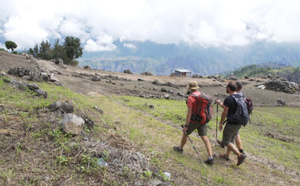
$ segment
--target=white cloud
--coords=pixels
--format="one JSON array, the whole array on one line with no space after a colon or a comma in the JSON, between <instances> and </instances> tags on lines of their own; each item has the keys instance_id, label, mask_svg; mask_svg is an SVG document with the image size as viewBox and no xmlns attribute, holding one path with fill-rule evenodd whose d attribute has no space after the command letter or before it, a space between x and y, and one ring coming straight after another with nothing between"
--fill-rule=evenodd
<instances>
[{"instance_id":1,"label":"white cloud","mask_svg":"<svg viewBox=\"0 0 300 186\"><path fill-rule=\"evenodd\" d=\"M300 42L300 36L297 31L300 30L300 1L296 0L253 0L249 1L231 0L222 1L218 0L163 0L159 1L149 0L88 0L84 1L80 0L73 0L72 2L65 0L54 0L50 1L30 0L25 1L21 0L0 0L0 30L4 30L0 35L6 39L15 41L20 48L27 48L46 39L54 39L66 36L72 36L79 37L86 50L94 51L111 50L115 48L111 41L102 44L106 34L112 40L120 39L121 42L125 41L134 40L140 41L149 40L161 43L176 43L184 41L193 44L208 46L213 46L224 45L230 46L235 45L246 45L257 40L269 40L279 42L286 42L293 41Z\"/></svg>"},{"instance_id":2,"label":"white cloud","mask_svg":"<svg viewBox=\"0 0 300 186\"><path fill-rule=\"evenodd\" d=\"M4 44L0 43L0 48L6 49L6 48Z\"/></svg>"},{"instance_id":3,"label":"white cloud","mask_svg":"<svg viewBox=\"0 0 300 186\"><path fill-rule=\"evenodd\" d=\"M89 52L107 51L111 51L115 49L116 47L113 43L113 37L106 35L101 36L97 37L96 41L95 41L91 39L87 40L86 45L84 47L85 50Z\"/></svg>"},{"instance_id":4,"label":"white cloud","mask_svg":"<svg viewBox=\"0 0 300 186\"><path fill-rule=\"evenodd\" d=\"M126 48L132 49L136 49L136 46L130 43L125 43L122 45Z\"/></svg>"}]
</instances>

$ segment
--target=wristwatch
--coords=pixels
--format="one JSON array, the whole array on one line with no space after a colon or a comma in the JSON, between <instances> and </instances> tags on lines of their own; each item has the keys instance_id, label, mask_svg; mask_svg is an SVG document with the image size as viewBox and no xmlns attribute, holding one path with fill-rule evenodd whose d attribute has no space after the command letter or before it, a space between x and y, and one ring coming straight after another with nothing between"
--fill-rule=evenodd
<instances>
[{"instance_id":1,"label":"wristwatch","mask_svg":"<svg viewBox=\"0 0 300 186\"><path fill-rule=\"evenodd\" d=\"M189 127L187 126L189 125L185 125L185 128Z\"/></svg>"}]
</instances>

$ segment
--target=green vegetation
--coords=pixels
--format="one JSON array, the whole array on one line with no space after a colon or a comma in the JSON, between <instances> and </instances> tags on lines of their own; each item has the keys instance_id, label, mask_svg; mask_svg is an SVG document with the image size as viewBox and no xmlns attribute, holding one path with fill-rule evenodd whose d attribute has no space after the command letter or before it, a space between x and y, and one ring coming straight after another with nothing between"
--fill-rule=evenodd
<instances>
[{"instance_id":1,"label":"green vegetation","mask_svg":"<svg viewBox=\"0 0 300 186\"><path fill-rule=\"evenodd\" d=\"M17 44L15 42L11 41L7 41L6 40L5 45L7 49L11 49L12 51L13 53L14 51L14 49L17 48Z\"/></svg>"},{"instance_id":2,"label":"green vegetation","mask_svg":"<svg viewBox=\"0 0 300 186\"><path fill-rule=\"evenodd\" d=\"M232 162L225 162L219 158L215 158L215 165L206 170L203 166L189 141L184 150L184 154L179 154L173 151L172 146L179 144L181 135L180 125L185 123L186 107L185 101L181 101L158 99L148 99L128 96L120 97L107 97L103 96L93 97L77 94L64 87L43 83L38 83L39 87L48 92L48 99L37 97L29 90L20 91L6 83L9 79L0 77L0 102L4 109L0 110L1 129L7 130L0 135L1 144L0 179L1 185L40 185L48 183L54 184L83 185L132 185L137 175L132 174L129 167L120 167L119 172L114 172L108 167L98 167L97 162L97 157L84 146L87 142L83 140L83 136L73 136L62 132L59 128L60 119L52 116L45 109L49 104L61 100L67 100L73 103L75 110L75 114L85 114L95 122L95 127L91 130L84 131L95 140L103 141L111 135L118 135L128 145L132 144L128 151L136 149L146 155L149 162L159 170L157 174L167 181L164 172L171 172L171 183L175 185L246 185L250 184L263 185L269 185L276 184L281 181L295 186L300 182L290 177L286 171L282 172L273 166L284 166L288 170L300 171L299 120L300 108L290 108L286 107L274 108L256 107L251 118L252 123L240 130L245 150L249 157L243 165L237 167L235 155L231 155ZM214 154L224 153L225 149L215 146L214 141L215 135L216 114L209 124L208 135L212 142ZM202 158L206 159L207 155L203 141L193 133L191 137ZM278 136L282 135L291 140L287 142L267 135L270 131ZM145 170L141 172L145 181L151 179L152 170ZM105 150L102 154L102 158L106 161L110 160L110 152ZM93 107L98 105L105 112L102 116ZM154 105L154 110L149 108L150 103ZM218 133L219 139L222 133ZM127 105L122 105L117 102Z\"/></svg>"},{"instance_id":3,"label":"green vegetation","mask_svg":"<svg viewBox=\"0 0 300 186\"><path fill-rule=\"evenodd\" d=\"M59 39L56 40L54 44L53 48L51 48L51 44L47 40L40 43L40 45L36 45L28 50L28 53L34 56L34 57L38 57L42 59L48 60L52 59L61 58L64 62L64 64L67 64L75 66L78 65L78 61L74 60L82 56L83 52L82 51L83 48L81 46L80 40L79 38L75 38L71 36L67 36L64 41L63 45L60 45L60 43Z\"/></svg>"}]
</instances>

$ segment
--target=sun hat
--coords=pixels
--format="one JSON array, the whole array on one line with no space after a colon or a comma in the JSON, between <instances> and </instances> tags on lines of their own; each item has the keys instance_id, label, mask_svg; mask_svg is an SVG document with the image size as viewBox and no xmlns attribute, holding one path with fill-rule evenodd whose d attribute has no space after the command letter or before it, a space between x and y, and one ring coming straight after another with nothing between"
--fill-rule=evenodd
<instances>
[{"instance_id":1,"label":"sun hat","mask_svg":"<svg viewBox=\"0 0 300 186\"><path fill-rule=\"evenodd\" d=\"M187 86L188 89L191 90L196 90L200 88L198 85L196 81L193 81L189 82L189 84Z\"/></svg>"}]
</instances>

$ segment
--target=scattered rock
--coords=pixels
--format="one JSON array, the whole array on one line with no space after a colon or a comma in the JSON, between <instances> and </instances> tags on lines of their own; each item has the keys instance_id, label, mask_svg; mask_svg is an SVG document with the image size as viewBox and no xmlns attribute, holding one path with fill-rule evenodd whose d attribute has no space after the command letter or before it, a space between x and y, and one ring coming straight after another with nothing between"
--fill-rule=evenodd
<instances>
[{"instance_id":1,"label":"scattered rock","mask_svg":"<svg viewBox=\"0 0 300 186\"><path fill-rule=\"evenodd\" d=\"M96 75L92 77L91 80L94 81L101 81L101 77Z\"/></svg>"},{"instance_id":2,"label":"scattered rock","mask_svg":"<svg viewBox=\"0 0 300 186\"><path fill-rule=\"evenodd\" d=\"M282 105L280 106L284 106L285 105L285 101L280 99L277 99L277 104Z\"/></svg>"},{"instance_id":3,"label":"scattered rock","mask_svg":"<svg viewBox=\"0 0 300 186\"><path fill-rule=\"evenodd\" d=\"M59 81L54 75L54 73L51 73L50 78L49 76L49 81L54 82L59 82Z\"/></svg>"},{"instance_id":4,"label":"scattered rock","mask_svg":"<svg viewBox=\"0 0 300 186\"><path fill-rule=\"evenodd\" d=\"M98 106L94 106L94 110L95 109L101 114L105 113L102 111L104 110L101 110Z\"/></svg>"},{"instance_id":5,"label":"scattered rock","mask_svg":"<svg viewBox=\"0 0 300 186\"><path fill-rule=\"evenodd\" d=\"M238 80L238 78L234 76L231 76L226 79L228 80L234 80L234 81Z\"/></svg>"},{"instance_id":6,"label":"scattered rock","mask_svg":"<svg viewBox=\"0 0 300 186\"><path fill-rule=\"evenodd\" d=\"M74 107L71 103L67 102L56 102L52 104L47 107L51 110L50 111L54 112L55 111L60 111L62 113L73 113L74 111Z\"/></svg>"},{"instance_id":7,"label":"scattered rock","mask_svg":"<svg viewBox=\"0 0 300 186\"><path fill-rule=\"evenodd\" d=\"M196 74L195 74L191 77L194 78L202 78L203 76Z\"/></svg>"},{"instance_id":8,"label":"scattered rock","mask_svg":"<svg viewBox=\"0 0 300 186\"><path fill-rule=\"evenodd\" d=\"M266 88L266 89L271 90L279 91L289 93L295 93L298 89L299 91L299 85L295 83L286 81L282 81L277 79L273 79L273 80L268 81L264 83L264 84Z\"/></svg>"},{"instance_id":9,"label":"scattered rock","mask_svg":"<svg viewBox=\"0 0 300 186\"><path fill-rule=\"evenodd\" d=\"M169 94L165 94L164 97L165 99L169 100L170 99L170 95Z\"/></svg>"},{"instance_id":10,"label":"scattered rock","mask_svg":"<svg viewBox=\"0 0 300 186\"><path fill-rule=\"evenodd\" d=\"M47 92L41 89L39 89L34 92L38 95L36 96L44 96L42 97L47 98L48 95Z\"/></svg>"},{"instance_id":11,"label":"scattered rock","mask_svg":"<svg viewBox=\"0 0 300 186\"><path fill-rule=\"evenodd\" d=\"M172 91L171 89L167 91L168 93L173 94L173 89Z\"/></svg>"},{"instance_id":12,"label":"scattered rock","mask_svg":"<svg viewBox=\"0 0 300 186\"><path fill-rule=\"evenodd\" d=\"M154 75L150 72L145 72L141 73L141 75L153 76Z\"/></svg>"},{"instance_id":13,"label":"scattered rock","mask_svg":"<svg viewBox=\"0 0 300 186\"><path fill-rule=\"evenodd\" d=\"M85 123L84 119L74 114L70 113L69 114L65 114L62 123L62 127L64 132L69 133L76 135L80 135L81 132Z\"/></svg>"},{"instance_id":14,"label":"scattered rock","mask_svg":"<svg viewBox=\"0 0 300 186\"><path fill-rule=\"evenodd\" d=\"M245 79L249 79L249 78L246 74L244 77Z\"/></svg>"},{"instance_id":15,"label":"scattered rock","mask_svg":"<svg viewBox=\"0 0 300 186\"><path fill-rule=\"evenodd\" d=\"M161 92L166 92L168 91L164 88L161 88Z\"/></svg>"},{"instance_id":16,"label":"scattered rock","mask_svg":"<svg viewBox=\"0 0 300 186\"><path fill-rule=\"evenodd\" d=\"M82 117L85 122L85 124L89 130L93 129L94 125L94 123L91 119L86 116Z\"/></svg>"},{"instance_id":17,"label":"scattered rock","mask_svg":"<svg viewBox=\"0 0 300 186\"><path fill-rule=\"evenodd\" d=\"M55 60L55 64L60 65L60 66L64 65L63 60L60 58L56 58Z\"/></svg>"},{"instance_id":18,"label":"scattered rock","mask_svg":"<svg viewBox=\"0 0 300 186\"><path fill-rule=\"evenodd\" d=\"M153 110L154 109L154 105L150 104L149 107L150 108Z\"/></svg>"},{"instance_id":19,"label":"scattered rock","mask_svg":"<svg viewBox=\"0 0 300 186\"><path fill-rule=\"evenodd\" d=\"M84 69L91 70L91 67L89 65L85 65L84 68Z\"/></svg>"},{"instance_id":20,"label":"scattered rock","mask_svg":"<svg viewBox=\"0 0 300 186\"><path fill-rule=\"evenodd\" d=\"M127 69L128 70L124 70L123 73L125 73L132 74L131 70Z\"/></svg>"},{"instance_id":21,"label":"scattered rock","mask_svg":"<svg viewBox=\"0 0 300 186\"><path fill-rule=\"evenodd\" d=\"M294 140L293 139L283 135L279 134L271 133L273 132L268 132L266 135L272 138L282 140L280 141L289 142L294 142Z\"/></svg>"}]
</instances>

